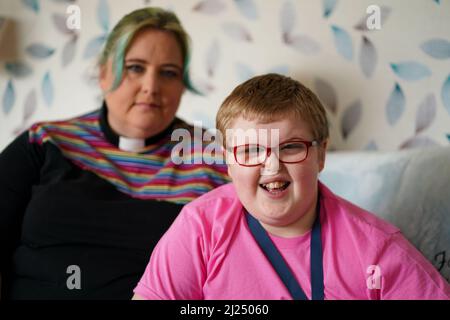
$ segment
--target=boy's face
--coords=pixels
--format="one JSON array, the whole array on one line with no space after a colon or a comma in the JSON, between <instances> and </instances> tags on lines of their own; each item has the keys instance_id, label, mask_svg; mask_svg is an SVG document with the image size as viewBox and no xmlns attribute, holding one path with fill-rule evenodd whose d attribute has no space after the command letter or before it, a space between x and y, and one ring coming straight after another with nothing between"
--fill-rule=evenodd
<instances>
[{"instance_id":1,"label":"boy's face","mask_svg":"<svg viewBox=\"0 0 450 320\"><path fill-rule=\"evenodd\" d=\"M281 235L277 230L292 229L307 215L314 215L318 184L318 174L324 168L326 141L317 147L310 147L307 158L299 163L280 163L276 152L271 152L270 156L260 165L251 167L242 166L234 161L233 147L242 144L238 137L237 128L245 131L250 129L257 130L258 143L263 146L275 148L281 143L296 140L313 141L313 136L308 123L295 117L287 117L281 120L268 123L261 123L256 120L250 121L240 117L232 125L233 132L231 136L227 134L227 155L228 171L241 201L245 208L270 232ZM278 139L271 132L278 132ZM263 134L266 129L267 135Z\"/></svg>"}]
</instances>

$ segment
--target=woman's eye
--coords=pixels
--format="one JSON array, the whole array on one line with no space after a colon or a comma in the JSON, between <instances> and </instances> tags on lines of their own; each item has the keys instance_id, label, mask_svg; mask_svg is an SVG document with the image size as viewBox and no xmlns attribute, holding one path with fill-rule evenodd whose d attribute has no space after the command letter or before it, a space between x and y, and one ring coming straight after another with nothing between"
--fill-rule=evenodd
<instances>
[{"instance_id":1,"label":"woman's eye","mask_svg":"<svg viewBox=\"0 0 450 320\"><path fill-rule=\"evenodd\" d=\"M143 67L139 65L130 65L126 66L126 69L131 72L136 73L140 73L144 72L144 67Z\"/></svg>"},{"instance_id":2,"label":"woman's eye","mask_svg":"<svg viewBox=\"0 0 450 320\"><path fill-rule=\"evenodd\" d=\"M179 76L179 72L175 70L162 70L161 73L162 76L168 78L178 78Z\"/></svg>"}]
</instances>

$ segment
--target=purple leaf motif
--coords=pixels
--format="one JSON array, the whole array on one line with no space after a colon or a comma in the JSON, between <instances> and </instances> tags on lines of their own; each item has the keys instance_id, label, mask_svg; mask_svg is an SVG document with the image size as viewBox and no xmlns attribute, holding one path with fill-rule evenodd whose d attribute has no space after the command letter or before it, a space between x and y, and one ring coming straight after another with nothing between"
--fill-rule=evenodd
<instances>
[{"instance_id":1,"label":"purple leaf motif","mask_svg":"<svg viewBox=\"0 0 450 320\"><path fill-rule=\"evenodd\" d=\"M282 35L284 42L288 42L287 41L290 37L294 27L296 23L296 11L295 7L292 2L288 0L289 1L285 1L282 7L281 12L281 27Z\"/></svg>"},{"instance_id":2,"label":"purple leaf motif","mask_svg":"<svg viewBox=\"0 0 450 320\"><path fill-rule=\"evenodd\" d=\"M338 104L337 103L337 97L336 93L334 89L329 83L324 80L320 79L316 79L315 84L316 92L318 96L327 109L333 114L336 115L337 111Z\"/></svg>"},{"instance_id":3,"label":"purple leaf motif","mask_svg":"<svg viewBox=\"0 0 450 320\"><path fill-rule=\"evenodd\" d=\"M341 125L341 132L344 139L346 139L358 124L360 122L362 114L362 105L360 100L357 100L352 104L344 111L342 120Z\"/></svg>"},{"instance_id":4,"label":"purple leaf motif","mask_svg":"<svg viewBox=\"0 0 450 320\"><path fill-rule=\"evenodd\" d=\"M257 8L253 0L234 0L238 7L238 8L243 15L249 19L254 20L258 18Z\"/></svg>"},{"instance_id":5,"label":"purple leaf motif","mask_svg":"<svg viewBox=\"0 0 450 320\"><path fill-rule=\"evenodd\" d=\"M315 40L310 37L306 35L298 35L290 37L286 38L286 43L293 48L302 53L306 55L312 55L317 54L320 50L320 46Z\"/></svg>"},{"instance_id":6,"label":"purple leaf motif","mask_svg":"<svg viewBox=\"0 0 450 320\"><path fill-rule=\"evenodd\" d=\"M405 97L403 91L397 82L387 102L386 107L386 112L388 123L392 126L399 120L404 111L405 107Z\"/></svg>"},{"instance_id":7,"label":"purple leaf motif","mask_svg":"<svg viewBox=\"0 0 450 320\"><path fill-rule=\"evenodd\" d=\"M32 89L27 96L25 100L24 107L23 123L26 123L32 116L35 113L37 105L37 97L35 89Z\"/></svg>"},{"instance_id":8,"label":"purple leaf motif","mask_svg":"<svg viewBox=\"0 0 450 320\"><path fill-rule=\"evenodd\" d=\"M402 143L399 148L402 149L420 148L437 146L440 145L433 140L427 137L418 135L411 138Z\"/></svg>"},{"instance_id":9,"label":"purple leaf motif","mask_svg":"<svg viewBox=\"0 0 450 320\"><path fill-rule=\"evenodd\" d=\"M225 6L223 2L219 0L205 0L200 2L192 9L195 11L206 14L217 14L222 12L225 8Z\"/></svg>"},{"instance_id":10,"label":"purple leaf motif","mask_svg":"<svg viewBox=\"0 0 450 320\"><path fill-rule=\"evenodd\" d=\"M436 112L436 107L437 103L434 94L428 94L423 101L419 104L416 116L416 132L417 134L423 131L431 125L435 118Z\"/></svg>"},{"instance_id":11,"label":"purple leaf motif","mask_svg":"<svg viewBox=\"0 0 450 320\"><path fill-rule=\"evenodd\" d=\"M232 38L233 39L239 41L247 42L251 42L252 38L250 34L246 29L246 28L241 25L237 23L227 22L229 23L224 23L222 26L226 34Z\"/></svg>"},{"instance_id":12,"label":"purple leaf motif","mask_svg":"<svg viewBox=\"0 0 450 320\"><path fill-rule=\"evenodd\" d=\"M367 25L368 15L364 15L360 20L354 27L357 30L365 32L369 31L373 31L374 30L368 29ZM389 7L385 6L380 6L380 23L382 27L387 20L390 14L391 10Z\"/></svg>"},{"instance_id":13,"label":"purple leaf motif","mask_svg":"<svg viewBox=\"0 0 450 320\"><path fill-rule=\"evenodd\" d=\"M67 16L62 14L56 14L56 13L52 15L52 17L53 23L57 30L63 34L73 34L76 32L75 31L68 28L67 25Z\"/></svg>"},{"instance_id":14,"label":"purple leaf motif","mask_svg":"<svg viewBox=\"0 0 450 320\"><path fill-rule=\"evenodd\" d=\"M65 67L70 64L73 60L75 55L76 45L78 38L75 34L64 46L62 54L62 66Z\"/></svg>"},{"instance_id":15,"label":"purple leaf motif","mask_svg":"<svg viewBox=\"0 0 450 320\"><path fill-rule=\"evenodd\" d=\"M420 47L425 53L432 57L436 59L446 59L450 58L450 42L444 39L432 39L423 43Z\"/></svg>"},{"instance_id":16,"label":"purple leaf motif","mask_svg":"<svg viewBox=\"0 0 450 320\"><path fill-rule=\"evenodd\" d=\"M3 112L6 116L11 110L15 103L16 97L14 86L14 85L11 79L9 79L3 97Z\"/></svg>"},{"instance_id":17,"label":"purple leaf motif","mask_svg":"<svg viewBox=\"0 0 450 320\"><path fill-rule=\"evenodd\" d=\"M208 51L207 52L206 61L207 73L209 77L213 77L215 73L215 71L217 67L220 56L220 49L219 44L217 40L215 40L211 45Z\"/></svg>"},{"instance_id":18,"label":"purple leaf motif","mask_svg":"<svg viewBox=\"0 0 450 320\"><path fill-rule=\"evenodd\" d=\"M372 76L376 66L377 62L377 52L373 44L367 37L363 36L363 40L361 49L359 59L360 66L364 75L368 78Z\"/></svg>"}]
</instances>

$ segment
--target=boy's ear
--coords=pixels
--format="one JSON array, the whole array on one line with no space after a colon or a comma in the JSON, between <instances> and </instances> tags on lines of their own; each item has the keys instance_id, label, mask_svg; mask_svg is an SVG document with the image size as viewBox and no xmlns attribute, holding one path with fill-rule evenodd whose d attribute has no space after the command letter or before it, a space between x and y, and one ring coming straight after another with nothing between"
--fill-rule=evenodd
<instances>
[{"instance_id":1,"label":"boy's ear","mask_svg":"<svg viewBox=\"0 0 450 320\"><path fill-rule=\"evenodd\" d=\"M104 91L108 91L107 66L106 64L99 67L99 84L101 88Z\"/></svg>"},{"instance_id":2,"label":"boy's ear","mask_svg":"<svg viewBox=\"0 0 450 320\"><path fill-rule=\"evenodd\" d=\"M319 146L318 149L318 154L319 168L319 172L320 172L324 169L326 157L326 152L328 145L329 140L327 139L323 141L322 141Z\"/></svg>"}]
</instances>

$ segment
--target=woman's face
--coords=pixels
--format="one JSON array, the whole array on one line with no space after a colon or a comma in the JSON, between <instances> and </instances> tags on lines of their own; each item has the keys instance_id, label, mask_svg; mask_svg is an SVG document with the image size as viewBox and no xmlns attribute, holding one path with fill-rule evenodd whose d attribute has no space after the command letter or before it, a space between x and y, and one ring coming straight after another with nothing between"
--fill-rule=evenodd
<instances>
[{"instance_id":1,"label":"woman's face","mask_svg":"<svg viewBox=\"0 0 450 320\"><path fill-rule=\"evenodd\" d=\"M234 163L228 165L228 171L241 201L245 208L257 219L261 222L264 228L273 234L287 237L300 235L309 230L314 220L318 186L318 174L324 168L326 141L317 147L310 147L307 157L303 162L286 164L279 162L276 152L272 152L265 162L258 166L247 167ZM296 140L313 141L313 136L308 123L294 117L268 123L261 123L255 120L250 121L240 117L233 124L233 137L237 133L236 129L242 129L248 133L248 130L257 130L258 143L265 146L276 147L280 143ZM235 136L232 143L228 138L227 132L227 146L233 147L242 143L235 143L239 139ZM278 139L271 138L274 132L278 132ZM228 157L233 156L228 152Z\"/></svg>"},{"instance_id":2,"label":"woman's face","mask_svg":"<svg viewBox=\"0 0 450 320\"><path fill-rule=\"evenodd\" d=\"M102 89L106 93L105 98L108 108L108 121L113 130L120 135L132 138L147 138L157 134L164 130L173 120L177 111L184 88L183 79L183 59L180 47L174 35L168 32L152 29L145 29L138 32L125 55L124 62L124 71L121 83L114 91L108 92L112 86L114 79L111 58L101 70L100 79L100 85Z\"/></svg>"}]
</instances>

